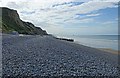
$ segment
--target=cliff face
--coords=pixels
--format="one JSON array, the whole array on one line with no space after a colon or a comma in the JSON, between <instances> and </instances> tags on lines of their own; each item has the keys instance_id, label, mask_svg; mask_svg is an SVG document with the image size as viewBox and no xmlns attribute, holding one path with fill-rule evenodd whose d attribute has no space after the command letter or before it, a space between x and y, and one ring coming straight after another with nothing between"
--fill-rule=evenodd
<instances>
[{"instance_id":1,"label":"cliff face","mask_svg":"<svg viewBox=\"0 0 120 78\"><path fill-rule=\"evenodd\" d=\"M2 24L2 32L5 33L9 33L13 31L17 31L18 33L23 34L36 35L34 34L39 35L47 35L47 32L38 27L35 27L32 23L28 22L25 22L21 20L16 10L14 10L4 7L0 7L1 10L2 8L2 15L0 15L0 19L2 16L2 20L0 20L0 21Z\"/></svg>"}]
</instances>

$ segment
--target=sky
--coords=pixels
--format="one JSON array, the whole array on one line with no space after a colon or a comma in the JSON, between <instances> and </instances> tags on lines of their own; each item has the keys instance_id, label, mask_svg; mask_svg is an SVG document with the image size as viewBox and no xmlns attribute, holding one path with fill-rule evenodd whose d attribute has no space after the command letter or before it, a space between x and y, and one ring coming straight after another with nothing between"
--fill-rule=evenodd
<instances>
[{"instance_id":1,"label":"sky","mask_svg":"<svg viewBox=\"0 0 120 78\"><path fill-rule=\"evenodd\" d=\"M71 35L111 35L118 34L118 1L120 0L2 0L2 1L0 0L0 6L5 7L9 7L9 8L17 10L19 14L21 19L27 22L32 22L35 26L40 27L45 30L49 33L52 34Z\"/></svg>"}]
</instances>

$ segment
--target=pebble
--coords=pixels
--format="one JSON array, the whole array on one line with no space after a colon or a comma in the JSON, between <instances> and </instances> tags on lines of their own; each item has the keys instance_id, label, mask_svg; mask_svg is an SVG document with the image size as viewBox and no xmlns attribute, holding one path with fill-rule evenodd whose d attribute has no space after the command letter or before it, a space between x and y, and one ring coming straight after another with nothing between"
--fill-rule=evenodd
<instances>
[{"instance_id":1,"label":"pebble","mask_svg":"<svg viewBox=\"0 0 120 78\"><path fill-rule=\"evenodd\" d=\"M2 44L3 44L2 51L2 62L3 60L2 69L3 67L2 72L3 76L12 76L16 75L23 76L21 75L34 76L75 76L114 76L118 76L118 71L116 67L111 63L107 62L108 60L101 58L97 57L97 54L95 55L91 53L90 54L90 49L92 53L92 49L91 48L83 47L81 44L81 47L76 47L69 43L64 41L57 40L51 37L31 36L25 36L21 37L8 35L3 35L3 39ZM83 50L80 49L84 48L83 49Z\"/></svg>"}]
</instances>

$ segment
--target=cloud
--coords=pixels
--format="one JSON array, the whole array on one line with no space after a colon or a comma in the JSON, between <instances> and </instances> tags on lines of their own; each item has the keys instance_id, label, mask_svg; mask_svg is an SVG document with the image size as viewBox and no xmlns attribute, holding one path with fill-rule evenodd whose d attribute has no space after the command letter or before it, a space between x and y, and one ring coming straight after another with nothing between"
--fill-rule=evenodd
<instances>
[{"instance_id":1,"label":"cloud","mask_svg":"<svg viewBox=\"0 0 120 78\"><path fill-rule=\"evenodd\" d=\"M115 21L105 21L107 22L103 22L102 24L107 25L113 24L117 24L119 22Z\"/></svg>"},{"instance_id":2,"label":"cloud","mask_svg":"<svg viewBox=\"0 0 120 78\"><path fill-rule=\"evenodd\" d=\"M17 6L16 2L10 2L6 5L9 6L11 9L12 7L18 9L22 7L18 5Z\"/></svg>"},{"instance_id":3,"label":"cloud","mask_svg":"<svg viewBox=\"0 0 120 78\"><path fill-rule=\"evenodd\" d=\"M20 13L27 14L34 14L35 12L36 11L25 12L27 11L23 11Z\"/></svg>"},{"instance_id":4,"label":"cloud","mask_svg":"<svg viewBox=\"0 0 120 78\"><path fill-rule=\"evenodd\" d=\"M102 14L98 13L89 13L87 14L76 14L74 17L74 19L78 20L83 19L85 19L88 18L86 19L91 18L93 19L93 17L96 17Z\"/></svg>"},{"instance_id":5,"label":"cloud","mask_svg":"<svg viewBox=\"0 0 120 78\"><path fill-rule=\"evenodd\" d=\"M81 18L83 19L79 19L75 20L74 19L70 20L67 20L66 23L71 23L75 24L76 23L80 23L78 24L83 23L83 24L86 23L84 24L94 22L94 19L92 18Z\"/></svg>"},{"instance_id":6,"label":"cloud","mask_svg":"<svg viewBox=\"0 0 120 78\"><path fill-rule=\"evenodd\" d=\"M84 2L67 2L69 3L64 2L66 3L52 5L52 7L62 6L66 5L70 7L76 6L82 4Z\"/></svg>"},{"instance_id":7,"label":"cloud","mask_svg":"<svg viewBox=\"0 0 120 78\"><path fill-rule=\"evenodd\" d=\"M115 21L118 21L120 19L116 18L115 17Z\"/></svg>"},{"instance_id":8,"label":"cloud","mask_svg":"<svg viewBox=\"0 0 120 78\"><path fill-rule=\"evenodd\" d=\"M93 0L91 1L98 2L119 2L119 0Z\"/></svg>"},{"instance_id":9,"label":"cloud","mask_svg":"<svg viewBox=\"0 0 120 78\"><path fill-rule=\"evenodd\" d=\"M12 8L12 9L16 9L20 15L21 19L27 21L29 21L33 23L37 26L42 26L43 28L50 29L47 31L53 32L51 31L55 32L51 29L63 29L63 25L67 23L72 23L70 24L79 23L86 23L93 22L96 20L92 17L96 17L100 15L100 13L94 13L92 12L98 11L102 9L111 8L116 7L116 4L118 0L110 0L112 2L109 2L109 0L79 0L3 0L2 2L2 6L6 6ZM83 17L80 15L82 14L86 15ZM81 14L78 16L76 16L76 14Z\"/></svg>"},{"instance_id":10,"label":"cloud","mask_svg":"<svg viewBox=\"0 0 120 78\"><path fill-rule=\"evenodd\" d=\"M91 17L98 16L101 14L89 14L85 16Z\"/></svg>"},{"instance_id":11,"label":"cloud","mask_svg":"<svg viewBox=\"0 0 120 78\"><path fill-rule=\"evenodd\" d=\"M114 4L113 2L95 2L89 1L91 2L84 3L78 6L72 8L72 9L78 11L76 12L80 14L85 14L90 13L94 11L96 11L102 9L111 8L115 5ZM93 7L93 5L94 5L94 6ZM78 9L79 10L77 10L77 9Z\"/></svg>"}]
</instances>

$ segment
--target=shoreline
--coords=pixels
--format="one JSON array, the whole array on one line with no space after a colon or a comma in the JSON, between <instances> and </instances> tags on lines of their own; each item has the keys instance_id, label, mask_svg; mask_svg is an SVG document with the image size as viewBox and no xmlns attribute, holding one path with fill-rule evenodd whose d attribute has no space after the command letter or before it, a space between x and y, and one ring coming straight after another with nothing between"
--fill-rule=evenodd
<instances>
[{"instance_id":1,"label":"shoreline","mask_svg":"<svg viewBox=\"0 0 120 78\"><path fill-rule=\"evenodd\" d=\"M75 36L77 37L71 36L66 37L68 36L63 37L65 36L62 37L61 35L62 38L70 38L74 39L74 42L78 44L80 44L91 47L100 49L101 51L103 49L104 51L111 51L109 52L113 51L112 52L114 51L116 55L116 52L118 52L118 44L119 40L112 40L112 37L110 40L108 36L108 40L107 38L103 39L98 37L98 39L95 35L95 39L93 35L93 38L91 35L90 37L88 36L89 37L84 36L86 37L82 36L84 37L80 36L81 37ZM99 35L98 34L98 36L99 36ZM60 37L60 36L59 35L59 37ZM113 37L113 39L114 39L114 38ZM104 49L105 49L106 50L104 50ZM109 49L111 50L108 50ZM119 49L119 51L120 51L120 50ZM102 48L102 49L101 49L101 48Z\"/></svg>"},{"instance_id":2,"label":"shoreline","mask_svg":"<svg viewBox=\"0 0 120 78\"><path fill-rule=\"evenodd\" d=\"M115 50L110 48L96 48L102 51L109 52L107 53L117 54L118 55L119 54L120 56L119 52L120 52L119 50Z\"/></svg>"},{"instance_id":3,"label":"shoreline","mask_svg":"<svg viewBox=\"0 0 120 78\"><path fill-rule=\"evenodd\" d=\"M87 46L85 47L90 47L96 49L106 52L114 54L118 54L117 55L119 54L120 56L119 52L120 52L119 50L117 50L110 48L99 48L88 46L83 44L77 43L79 42L74 40L76 39L71 38L67 38L59 37L55 37L52 35L47 35L50 36L56 39L68 42L73 43L80 45ZM23 34L19 34L18 36L25 36ZM6 33L6 35L7 35L7 34ZM9 35L10 35L10 34L9 33Z\"/></svg>"},{"instance_id":4,"label":"shoreline","mask_svg":"<svg viewBox=\"0 0 120 78\"><path fill-rule=\"evenodd\" d=\"M118 55L119 54L120 56L119 52L120 52L119 50L117 50L110 48L105 47L107 48L101 48L97 47L99 48L89 46L82 44L81 44L76 41L74 42L73 43L85 46L89 47L103 51L108 53L117 54Z\"/></svg>"}]
</instances>

